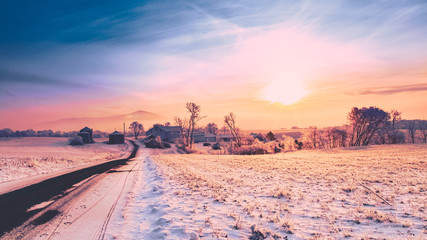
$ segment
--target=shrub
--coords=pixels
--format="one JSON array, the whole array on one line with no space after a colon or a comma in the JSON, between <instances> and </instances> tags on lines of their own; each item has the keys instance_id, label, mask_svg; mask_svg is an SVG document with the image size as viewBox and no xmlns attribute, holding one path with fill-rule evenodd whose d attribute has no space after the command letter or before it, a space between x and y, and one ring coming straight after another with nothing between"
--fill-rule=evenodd
<instances>
[{"instance_id":1,"label":"shrub","mask_svg":"<svg viewBox=\"0 0 427 240\"><path fill-rule=\"evenodd\" d=\"M301 150L303 146L303 143L302 142L297 140L296 138L295 140L295 144L298 150Z\"/></svg>"},{"instance_id":2,"label":"shrub","mask_svg":"<svg viewBox=\"0 0 427 240\"><path fill-rule=\"evenodd\" d=\"M150 139L150 140L144 142L146 147L149 148L156 148L163 149L166 147L162 144L164 143L159 142L154 139Z\"/></svg>"},{"instance_id":3,"label":"shrub","mask_svg":"<svg viewBox=\"0 0 427 240\"><path fill-rule=\"evenodd\" d=\"M162 142L162 143L165 149L166 148L171 148L171 144L167 142Z\"/></svg>"},{"instance_id":4,"label":"shrub","mask_svg":"<svg viewBox=\"0 0 427 240\"><path fill-rule=\"evenodd\" d=\"M251 145L249 146L243 146L235 150L235 153L241 155L252 155L267 154L269 153L267 149L266 149L262 146Z\"/></svg>"},{"instance_id":5,"label":"shrub","mask_svg":"<svg viewBox=\"0 0 427 240\"><path fill-rule=\"evenodd\" d=\"M145 140L146 141L153 139L157 139L156 138L154 135L150 135L146 137Z\"/></svg>"},{"instance_id":6,"label":"shrub","mask_svg":"<svg viewBox=\"0 0 427 240\"><path fill-rule=\"evenodd\" d=\"M258 139L255 139L252 145L242 146L233 150L234 154L243 155L248 155L267 154L273 153L275 152L276 144L275 142L264 143L259 141Z\"/></svg>"},{"instance_id":7,"label":"shrub","mask_svg":"<svg viewBox=\"0 0 427 240\"><path fill-rule=\"evenodd\" d=\"M209 143L203 143L203 146L211 146L211 144Z\"/></svg>"},{"instance_id":8,"label":"shrub","mask_svg":"<svg viewBox=\"0 0 427 240\"><path fill-rule=\"evenodd\" d=\"M204 153L196 149L189 149L191 148L184 146L186 145L177 145L177 149L181 151L182 151L182 153L190 154L194 153L198 154L202 154Z\"/></svg>"},{"instance_id":9,"label":"shrub","mask_svg":"<svg viewBox=\"0 0 427 240\"><path fill-rule=\"evenodd\" d=\"M214 143L216 144L212 145L212 149L215 150L220 150L221 148L221 147L220 143Z\"/></svg>"},{"instance_id":10,"label":"shrub","mask_svg":"<svg viewBox=\"0 0 427 240\"><path fill-rule=\"evenodd\" d=\"M405 135L404 133L397 130L396 131L392 131L388 134L389 136L389 142L392 144L400 144L405 143Z\"/></svg>"},{"instance_id":11,"label":"shrub","mask_svg":"<svg viewBox=\"0 0 427 240\"><path fill-rule=\"evenodd\" d=\"M78 145L82 145L84 144L82 138L80 137L81 136L75 135L69 138L68 139L70 145L74 146Z\"/></svg>"}]
</instances>

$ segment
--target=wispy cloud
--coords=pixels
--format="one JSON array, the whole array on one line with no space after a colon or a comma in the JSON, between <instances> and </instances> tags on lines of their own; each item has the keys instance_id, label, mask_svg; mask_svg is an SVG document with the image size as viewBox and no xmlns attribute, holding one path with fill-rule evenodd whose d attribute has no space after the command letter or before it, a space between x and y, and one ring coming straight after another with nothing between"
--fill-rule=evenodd
<instances>
[{"instance_id":1,"label":"wispy cloud","mask_svg":"<svg viewBox=\"0 0 427 240\"><path fill-rule=\"evenodd\" d=\"M246 102L269 99L271 95L277 95L270 100L295 93L296 88L303 95L318 96L328 81L339 82L340 93L352 88L359 95L383 95L407 92L424 91L425 85L415 85L421 79L404 81L413 72L409 69L400 71L398 77L393 70L403 65L419 64L424 67L427 60L427 20L426 15L427 3L402 1L385 2L371 1L354 1L322 2L306 0L302 1L196 1L180 2L170 0L162 1L141 1L126 0L118 2L75 1L71 2L59 1L41 4L28 0L24 0L21 5L14 2L1 2L0 8L0 85L4 91L27 98L19 100L3 93L1 98L12 106L31 107L35 104L50 104L57 101L70 104L77 99L85 99L93 108L97 108L100 102L130 102L126 106L150 108L157 103L179 104L183 101L192 100L211 104L233 102L240 106ZM89 101L93 97L104 101Z\"/></svg>"},{"instance_id":2,"label":"wispy cloud","mask_svg":"<svg viewBox=\"0 0 427 240\"><path fill-rule=\"evenodd\" d=\"M402 93L415 92L420 92L427 91L427 84L414 84L410 85L407 85L393 86L375 89L368 89L360 91L357 92L357 95L389 95Z\"/></svg>"},{"instance_id":3,"label":"wispy cloud","mask_svg":"<svg viewBox=\"0 0 427 240\"><path fill-rule=\"evenodd\" d=\"M55 79L47 77L40 76L32 74L27 74L18 72L6 71L0 69L0 87L5 88L9 87L11 85L28 85L45 86L49 86L53 85L55 86L70 87L81 88L87 86L87 85L80 82L73 82L65 81L61 79Z\"/></svg>"}]
</instances>

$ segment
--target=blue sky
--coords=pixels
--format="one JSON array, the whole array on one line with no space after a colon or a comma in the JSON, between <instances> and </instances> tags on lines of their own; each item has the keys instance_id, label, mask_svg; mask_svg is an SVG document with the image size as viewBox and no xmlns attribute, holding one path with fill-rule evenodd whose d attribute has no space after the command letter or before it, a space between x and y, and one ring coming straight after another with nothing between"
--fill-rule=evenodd
<instances>
[{"instance_id":1,"label":"blue sky","mask_svg":"<svg viewBox=\"0 0 427 240\"><path fill-rule=\"evenodd\" d=\"M150 94L154 91L165 91L166 85L171 88L185 84L205 84L215 82L222 85L220 78L241 75L237 70L218 76L219 62L228 60L244 46L248 38L276 35L269 33L291 28L295 34L303 33L335 45L350 46L362 50L372 59L383 64L382 74L399 66L425 66L427 51L427 3L423 1L127 1L42 1L17 0L0 2L0 110L62 103L66 104L77 99L86 99L122 96L127 93ZM418 70L402 70L404 74L420 74ZM180 74L185 71L191 71L193 65L195 74ZM215 96L222 94L220 89L210 95ZM418 79L409 83L420 84L423 80ZM255 86L257 80L252 80L248 85ZM241 86L234 91L246 92ZM266 55L260 61L270 61ZM283 45L289 44L284 38ZM397 80L393 85L399 85Z\"/></svg>"}]
</instances>

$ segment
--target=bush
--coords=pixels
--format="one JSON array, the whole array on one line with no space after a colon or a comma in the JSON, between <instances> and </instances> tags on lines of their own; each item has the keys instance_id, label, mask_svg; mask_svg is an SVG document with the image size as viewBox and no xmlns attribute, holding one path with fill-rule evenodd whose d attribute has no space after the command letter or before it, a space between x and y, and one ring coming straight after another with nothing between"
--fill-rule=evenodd
<instances>
[{"instance_id":1,"label":"bush","mask_svg":"<svg viewBox=\"0 0 427 240\"><path fill-rule=\"evenodd\" d=\"M190 154L194 153L198 154L202 154L204 153L196 149L191 149L183 144L181 145L177 145L177 149L183 153Z\"/></svg>"},{"instance_id":2,"label":"bush","mask_svg":"<svg viewBox=\"0 0 427 240\"><path fill-rule=\"evenodd\" d=\"M209 143L203 143L203 146L211 146L211 144Z\"/></svg>"},{"instance_id":3,"label":"bush","mask_svg":"<svg viewBox=\"0 0 427 240\"><path fill-rule=\"evenodd\" d=\"M270 154L274 153L279 152L279 148L281 152L280 148L276 146L276 142L271 142L265 143L258 141L260 140L255 139L252 145L242 146L236 149L235 148L233 154L244 155L251 155L266 154Z\"/></svg>"},{"instance_id":4,"label":"bush","mask_svg":"<svg viewBox=\"0 0 427 240\"><path fill-rule=\"evenodd\" d=\"M212 145L212 149L215 150L220 150L221 148L221 147L220 143L214 143L216 144Z\"/></svg>"},{"instance_id":5,"label":"bush","mask_svg":"<svg viewBox=\"0 0 427 240\"><path fill-rule=\"evenodd\" d=\"M171 148L171 144L167 142L162 142L162 143L165 149L166 148Z\"/></svg>"},{"instance_id":6,"label":"bush","mask_svg":"<svg viewBox=\"0 0 427 240\"><path fill-rule=\"evenodd\" d=\"M242 155L255 155L264 154L268 154L269 152L264 146L258 145L250 145L248 146L243 146L235 150L235 154Z\"/></svg>"},{"instance_id":7,"label":"bush","mask_svg":"<svg viewBox=\"0 0 427 240\"><path fill-rule=\"evenodd\" d=\"M157 139L156 138L154 135L150 135L146 137L145 140L146 141L153 139Z\"/></svg>"},{"instance_id":8,"label":"bush","mask_svg":"<svg viewBox=\"0 0 427 240\"><path fill-rule=\"evenodd\" d=\"M167 142L162 142L160 137L155 137L151 135L145 139L144 143L147 148L156 148L160 149L171 148L171 144ZM153 137L150 137L151 136Z\"/></svg>"},{"instance_id":9,"label":"bush","mask_svg":"<svg viewBox=\"0 0 427 240\"><path fill-rule=\"evenodd\" d=\"M69 138L68 139L70 145L74 146L78 145L82 145L84 144L82 138L80 137L81 136L75 135Z\"/></svg>"},{"instance_id":10,"label":"bush","mask_svg":"<svg viewBox=\"0 0 427 240\"><path fill-rule=\"evenodd\" d=\"M144 142L146 147L149 148L155 148L164 149L165 147L162 143L155 140L155 139L151 139L149 140Z\"/></svg>"},{"instance_id":11,"label":"bush","mask_svg":"<svg viewBox=\"0 0 427 240\"><path fill-rule=\"evenodd\" d=\"M389 136L389 142L392 144L400 144L405 143L405 134L403 132L397 131L393 131L388 134Z\"/></svg>"},{"instance_id":12,"label":"bush","mask_svg":"<svg viewBox=\"0 0 427 240\"><path fill-rule=\"evenodd\" d=\"M295 144L297 149L300 150L301 150L303 146L303 142L299 141L296 139L295 140Z\"/></svg>"}]
</instances>

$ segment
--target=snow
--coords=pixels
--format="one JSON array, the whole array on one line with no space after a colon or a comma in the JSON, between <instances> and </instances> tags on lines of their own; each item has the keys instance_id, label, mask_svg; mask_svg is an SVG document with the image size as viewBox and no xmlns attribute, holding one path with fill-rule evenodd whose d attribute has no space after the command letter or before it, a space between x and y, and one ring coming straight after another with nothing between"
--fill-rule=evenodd
<instances>
[{"instance_id":1,"label":"snow","mask_svg":"<svg viewBox=\"0 0 427 240\"><path fill-rule=\"evenodd\" d=\"M70 146L67 138L31 137L26 138L16 138L0 141L0 183L12 181L19 179L49 174L67 169L78 168L91 165L109 160L121 158L128 153L129 145L111 145L103 143L106 139L95 139L96 143L92 144L88 144L81 146Z\"/></svg>"},{"instance_id":2,"label":"snow","mask_svg":"<svg viewBox=\"0 0 427 240\"><path fill-rule=\"evenodd\" d=\"M245 156L196 154L177 154L172 150L154 150L141 147L135 159L116 171L93 177L101 180L86 182L92 184L90 190L65 201L70 203L59 219L55 219L37 235L42 239L86 239L106 233L106 239L246 239L278 238L299 239L347 238L356 239L424 239L427 233L426 221L427 201L427 144L396 145L320 150L307 150L270 155ZM13 179L101 161L114 156L120 156L126 151L126 146L113 146L99 143L78 147L69 146L65 139L34 138L30 139L16 139L0 142L1 174L1 179ZM28 161L33 159L44 164L29 167ZM33 207L42 207L49 203L42 203Z\"/></svg>"},{"instance_id":3,"label":"snow","mask_svg":"<svg viewBox=\"0 0 427 240\"><path fill-rule=\"evenodd\" d=\"M274 238L304 239L331 238L337 239L348 238L363 239L367 238L422 239L427 233L426 225L427 183L427 145L390 145L340 149L302 151L272 155L244 156L218 155L191 155L163 154L144 148L138 157L141 162L133 186L126 195L114 216L108 232L109 239L172 239L225 238L238 239L259 236ZM379 198L384 198L391 206Z\"/></svg>"},{"instance_id":4,"label":"snow","mask_svg":"<svg viewBox=\"0 0 427 240\"><path fill-rule=\"evenodd\" d=\"M226 222L231 226L236 221L228 216L225 220L216 216L223 215L221 206L210 199L205 199L200 195L190 193L187 188L179 183L167 181L159 171L160 170L153 160L149 153L152 152L159 152L144 149L139 159L142 163L138 172L137 180L133 188L128 194L126 202L122 202L123 213L117 212L115 216L116 221L109 227L109 230L111 239L198 239L198 237L212 237L214 236L222 238L229 235L240 239L243 235L232 231L226 232L217 227Z\"/></svg>"},{"instance_id":5,"label":"snow","mask_svg":"<svg viewBox=\"0 0 427 240\"><path fill-rule=\"evenodd\" d=\"M132 179L134 179L134 170L139 162L130 160L127 165L122 166L114 171L96 175L81 183L74 185L75 189L55 204L49 205L47 209L51 208L56 209L56 205L62 205L57 209L59 216L42 225L38 226L26 233L24 239L38 239L42 240L53 239L67 240L80 239L103 239L104 233L108 229L111 218L111 214L116 210L117 202L125 195L124 192L128 190L132 185ZM20 229L14 229L10 235L13 236L13 233L19 233Z\"/></svg>"}]
</instances>

